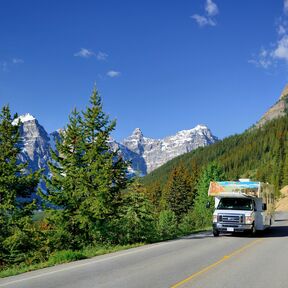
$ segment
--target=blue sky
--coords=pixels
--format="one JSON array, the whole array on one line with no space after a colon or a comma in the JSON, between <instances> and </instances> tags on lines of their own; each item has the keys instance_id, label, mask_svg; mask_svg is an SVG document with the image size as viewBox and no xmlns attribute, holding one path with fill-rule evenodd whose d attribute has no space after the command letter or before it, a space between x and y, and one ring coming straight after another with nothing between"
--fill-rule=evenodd
<instances>
[{"instance_id":1,"label":"blue sky","mask_svg":"<svg viewBox=\"0 0 288 288\"><path fill-rule=\"evenodd\" d=\"M0 0L0 106L9 103L13 112L33 114L49 133L66 125L69 114L74 107L82 109L86 106L95 82L103 98L105 111L118 120L114 137L119 140L129 135L135 127L140 127L146 136L157 138L171 135L180 130L192 128L200 123L208 125L214 134L221 138L236 133L241 133L258 120L261 116L278 98L288 79L288 1L280 0L153 0L101 0L62 1L16 0Z\"/></svg>"}]
</instances>

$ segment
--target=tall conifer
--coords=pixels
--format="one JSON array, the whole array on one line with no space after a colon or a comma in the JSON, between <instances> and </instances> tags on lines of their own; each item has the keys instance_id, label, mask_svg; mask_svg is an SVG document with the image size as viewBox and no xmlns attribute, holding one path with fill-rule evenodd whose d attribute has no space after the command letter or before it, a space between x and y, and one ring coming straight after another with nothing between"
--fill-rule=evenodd
<instances>
[{"instance_id":1,"label":"tall conifer","mask_svg":"<svg viewBox=\"0 0 288 288\"><path fill-rule=\"evenodd\" d=\"M223 172L221 167L216 163L212 163L205 167L200 176L197 189L197 194L194 201L193 215L194 223L197 228L201 228L210 225L212 222L212 215L214 207L213 208L214 201L213 197L208 197L208 190L210 181L220 181L225 179L225 176ZM206 205L209 200L211 204L210 208L206 209Z\"/></svg>"},{"instance_id":2,"label":"tall conifer","mask_svg":"<svg viewBox=\"0 0 288 288\"><path fill-rule=\"evenodd\" d=\"M126 187L128 181L126 176L127 165L118 154L118 151L113 151L109 145L110 135L115 127L115 121L110 121L108 116L103 112L101 99L96 89L94 89L90 101L90 105L84 112L80 113L74 110L69 119L69 123L61 136L61 140L56 145L58 153L52 153L54 161L50 165L52 176L50 179L46 179L48 194L47 200L58 207L60 209L51 211L51 215L49 219L52 229L53 240L58 244L57 249L62 248L69 248L76 249L99 240L105 240L105 236L109 234L108 229L110 220L115 217L120 199L120 191Z\"/></svg>"},{"instance_id":3,"label":"tall conifer","mask_svg":"<svg viewBox=\"0 0 288 288\"><path fill-rule=\"evenodd\" d=\"M170 175L166 186L164 195L166 202L168 208L174 212L178 221L179 221L184 214L188 212L188 210L192 207L193 203L193 191L191 185L191 180L188 172L181 162L181 164L175 168Z\"/></svg>"},{"instance_id":4,"label":"tall conifer","mask_svg":"<svg viewBox=\"0 0 288 288\"><path fill-rule=\"evenodd\" d=\"M32 198L32 194L35 190L39 181L39 172L27 174L25 171L25 165L19 163L17 157L21 151L19 131L20 121L12 123L17 118L17 114L12 117L9 106L4 106L0 113L0 256L1 254L0 264L15 263L23 261L27 257L36 249L33 237L35 230L33 226L32 218L33 210L36 209L36 204Z\"/></svg>"}]
</instances>

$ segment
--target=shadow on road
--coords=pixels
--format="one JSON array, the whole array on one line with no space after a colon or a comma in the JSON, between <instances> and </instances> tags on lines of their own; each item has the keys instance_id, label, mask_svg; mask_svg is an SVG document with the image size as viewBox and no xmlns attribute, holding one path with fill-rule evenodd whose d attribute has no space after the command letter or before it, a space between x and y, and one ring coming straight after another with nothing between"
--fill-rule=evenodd
<instances>
[{"instance_id":1,"label":"shadow on road","mask_svg":"<svg viewBox=\"0 0 288 288\"><path fill-rule=\"evenodd\" d=\"M278 220L275 224L275 225L268 229L264 231L258 231L257 235L253 237L260 238L271 238L284 237L288 237L288 226L281 225L277 225L277 222L287 222L287 220ZM204 233L188 235L180 239L194 240L192 239L201 239L213 237L212 232L204 232ZM228 233L221 233L220 236L231 237L239 237L239 238L243 237L248 238L246 237L251 237L249 233L232 233L234 234Z\"/></svg>"},{"instance_id":2,"label":"shadow on road","mask_svg":"<svg viewBox=\"0 0 288 288\"><path fill-rule=\"evenodd\" d=\"M266 231L265 231L258 235L261 236L264 238L282 237L288 237L288 226L272 226L271 228Z\"/></svg>"},{"instance_id":3,"label":"shadow on road","mask_svg":"<svg viewBox=\"0 0 288 288\"><path fill-rule=\"evenodd\" d=\"M197 234L194 234L186 236L185 236L179 239L185 239L189 240L194 239L202 239L210 237L213 237L212 232L212 231L207 232L209 231Z\"/></svg>"},{"instance_id":4,"label":"shadow on road","mask_svg":"<svg viewBox=\"0 0 288 288\"><path fill-rule=\"evenodd\" d=\"M278 225L276 224L274 225L268 229L263 231L258 231L256 235L255 236L251 236L251 234L247 233L240 233L226 234L222 234L223 236L232 237L244 237L263 238L271 238L288 237L288 226L284 225Z\"/></svg>"},{"instance_id":5,"label":"shadow on road","mask_svg":"<svg viewBox=\"0 0 288 288\"><path fill-rule=\"evenodd\" d=\"M275 220L273 226L268 229L264 231L258 231L257 235L253 237L260 238L269 238L284 237L288 237L288 212L277 212L275 215ZM204 232L200 232L199 234L194 234L180 238L179 240L182 239L192 240L193 239L202 239L206 238L215 237L212 235L212 231L208 231ZM220 236L231 237L252 237L247 233L221 233Z\"/></svg>"}]
</instances>

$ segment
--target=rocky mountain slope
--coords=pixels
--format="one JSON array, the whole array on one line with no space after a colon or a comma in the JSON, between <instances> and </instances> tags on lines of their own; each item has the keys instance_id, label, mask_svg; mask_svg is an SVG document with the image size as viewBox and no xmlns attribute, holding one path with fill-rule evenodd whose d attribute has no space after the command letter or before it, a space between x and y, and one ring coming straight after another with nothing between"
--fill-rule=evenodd
<instances>
[{"instance_id":1,"label":"rocky mountain slope","mask_svg":"<svg viewBox=\"0 0 288 288\"><path fill-rule=\"evenodd\" d=\"M136 154L144 160L145 166L140 164L137 168L137 163L132 159L133 168L141 171L144 175L154 170L168 161L178 156L191 151L199 147L204 147L217 141L217 139L211 132L207 126L199 125L194 128L189 130L183 130L172 136L167 137L163 139L155 139L144 137L141 130L138 128L135 129L131 136L123 140L122 144L131 151Z\"/></svg>"},{"instance_id":2,"label":"rocky mountain slope","mask_svg":"<svg viewBox=\"0 0 288 288\"><path fill-rule=\"evenodd\" d=\"M50 149L53 139L45 130L33 116L29 114L25 114L16 119L13 123L21 122L20 131L21 138L22 142L22 152L20 156L20 160L28 164L27 170L31 169L34 171L40 169L44 169L44 173L48 174L49 171L47 163L51 158L50 153Z\"/></svg>"},{"instance_id":3,"label":"rocky mountain slope","mask_svg":"<svg viewBox=\"0 0 288 288\"><path fill-rule=\"evenodd\" d=\"M256 128L258 128L262 126L266 123L272 120L280 117L285 115L288 108L288 84L287 84L282 92L278 101L263 115L256 125Z\"/></svg>"},{"instance_id":4,"label":"rocky mountain slope","mask_svg":"<svg viewBox=\"0 0 288 288\"><path fill-rule=\"evenodd\" d=\"M144 137L140 129L136 128L130 136L119 143L112 139L110 141L111 149L119 149L119 153L123 155L124 159L131 162L130 172L134 174L137 173L143 176L157 168L175 157L198 148L214 143L217 139L211 132L207 126L199 125L192 129L181 131L172 136L167 137L163 139L155 139ZM21 124L21 134L23 149L20 158L21 161L28 162L28 169L36 170L40 168L43 169L46 176L49 172L47 162L51 161L50 148L55 149L55 141L59 136L58 131L48 134L45 130L31 114L26 114L19 117L15 122L20 120Z\"/></svg>"},{"instance_id":5,"label":"rocky mountain slope","mask_svg":"<svg viewBox=\"0 0 288 288\"><path fill-rule=\"evenodd\" d=\"M175 168L181 165L185 166L192 176L196 167L199 172L210 163L215 162L220 165L225 173L225 178L232 180L242 178L249 178L271 183L275 186L276 194L284 186L288 186L288 109L288 86L286 86L282 93L280 98L264 115L256 125L240 134L233 135L225 138L214 145L209 145L203 149L199 149L192 153L188 153L173 159L151 173L144 177L143 182L148 187L153 187L155 184L165 186L169 176Z\"/></svg>"}]
</instances>

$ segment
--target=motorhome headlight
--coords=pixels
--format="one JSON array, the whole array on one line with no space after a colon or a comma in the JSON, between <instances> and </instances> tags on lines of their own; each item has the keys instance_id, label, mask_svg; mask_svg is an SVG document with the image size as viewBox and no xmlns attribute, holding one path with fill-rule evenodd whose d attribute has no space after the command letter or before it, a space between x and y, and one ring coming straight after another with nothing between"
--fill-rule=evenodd
<instances>
[{"instance_id":1,"label":"motorhome headlight","mask_svg":"<svg viewBox=\"0 0 288 288\"><path fill-rule=\"evenodd\" d=\"M217 223L217 214L215 215L213 215L213 223Z\"/></svg>"},{"instance_id":2,"label":"motorhome headlight","mask_svg":"<svg viewBox=\"0 0 288 288\"><path fill-rule=\"evenodd\" d=\"M252 224L254 222L254 218L251 214L251 216L245 216L245 223L248 224Z\"/></svg>"}]
</instances>

